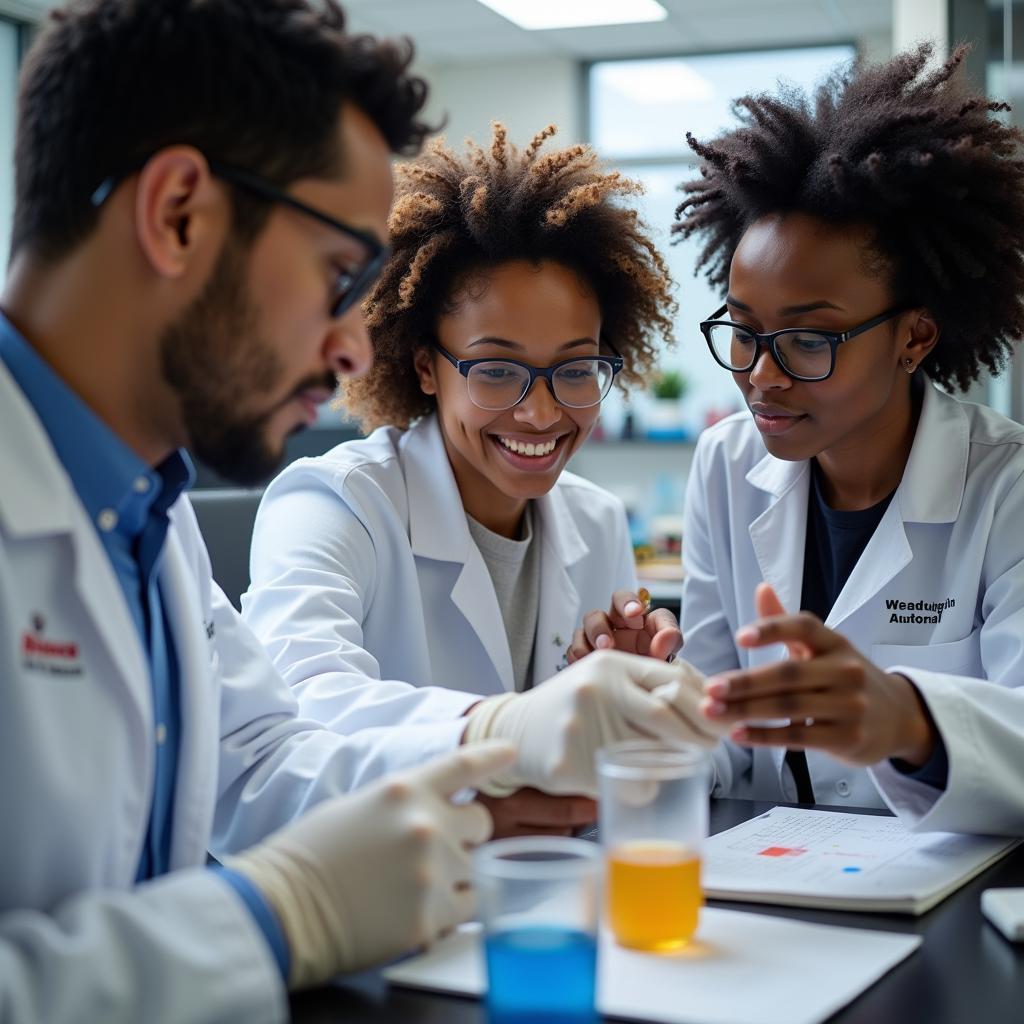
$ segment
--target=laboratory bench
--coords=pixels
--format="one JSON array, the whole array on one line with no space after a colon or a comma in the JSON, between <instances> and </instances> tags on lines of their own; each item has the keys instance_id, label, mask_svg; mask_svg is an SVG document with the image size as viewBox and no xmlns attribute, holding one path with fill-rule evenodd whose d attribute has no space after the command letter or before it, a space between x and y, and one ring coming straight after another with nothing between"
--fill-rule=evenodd
<instances>
[{"instance_id":1,"label":"laboratory bench","mask_svg":"<svg viewBox=\"0 0 1024 1024\"><path fill-rule=\"evenodd\" d=\"M989 887L1024 886L1024 845L1016 849L922 917L788 908L715 900L710 905L757 913L766 913L817 923L923 935L921 947L831 1019L837 1024L1019 1024L1024 1020L1024 944L1012 945L982 916L979 904L981 890ZM476 1000L389 987L378 971L367 971L335 984L292 997L291 1007L295 1024L381 1024L486 1024L484 1004ZM710 830L715 834L770 809L773 804L739 800L715 800L711 802Z\"/></svg>"}]
</instances>

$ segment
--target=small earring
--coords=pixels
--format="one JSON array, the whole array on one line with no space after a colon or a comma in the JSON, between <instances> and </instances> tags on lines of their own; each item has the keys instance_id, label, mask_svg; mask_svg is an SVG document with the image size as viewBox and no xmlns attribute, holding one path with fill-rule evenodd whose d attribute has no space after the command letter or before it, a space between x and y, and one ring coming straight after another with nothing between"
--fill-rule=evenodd
<instances>
[{"instance_id":1,"label":"small earring","mask_svg":"<svg viewBox=\"0 0 1024 1024\"><path fill-rule=\"evenodd\" d=\"M916 368L913 359L908 357L904 361L905 368L908 374L913 374Z\"/></svg>"}]
</instances>

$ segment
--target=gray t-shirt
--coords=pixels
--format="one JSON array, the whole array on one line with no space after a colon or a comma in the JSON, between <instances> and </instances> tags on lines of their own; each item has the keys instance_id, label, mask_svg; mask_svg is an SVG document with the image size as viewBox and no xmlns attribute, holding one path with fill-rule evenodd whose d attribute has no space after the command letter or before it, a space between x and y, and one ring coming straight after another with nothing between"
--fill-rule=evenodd
<instances>
[{"instance_id":1,"label":"gray t-shirt","mask_svg":"<svg viewBox=\"0 0 1024 1024\"><path fill-rule=\"evenodd\" d=\"M519 539L510 539L491 531L467 515L469 529L487 567L494 586L509 643L516 691L530 688L539 603L540 577L540 526L532 501L527 507L523 522L523 536Z\"/></svg>"}]
</instances>

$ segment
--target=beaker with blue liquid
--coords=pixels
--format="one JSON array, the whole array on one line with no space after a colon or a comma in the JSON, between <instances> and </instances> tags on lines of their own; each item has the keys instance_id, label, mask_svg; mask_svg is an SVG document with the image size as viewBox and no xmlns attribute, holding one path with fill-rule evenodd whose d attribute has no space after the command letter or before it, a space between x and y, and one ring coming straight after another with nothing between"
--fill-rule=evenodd
<instances>
[{"instance_id":1,"label":"beaker with blue liquid","mask_svg":"<svg viewBox=\"0 0 1024 1024\"><path fill-rule=\"evenodd\" d=\"M474 873L484 934L484 951L488 976L487 1004L489 1024L597 1024L595 1005L598 919L602 888L601 849L594 843L563 837L526 837L494 841L475 850Z\"/></svg>"}]
</instances>

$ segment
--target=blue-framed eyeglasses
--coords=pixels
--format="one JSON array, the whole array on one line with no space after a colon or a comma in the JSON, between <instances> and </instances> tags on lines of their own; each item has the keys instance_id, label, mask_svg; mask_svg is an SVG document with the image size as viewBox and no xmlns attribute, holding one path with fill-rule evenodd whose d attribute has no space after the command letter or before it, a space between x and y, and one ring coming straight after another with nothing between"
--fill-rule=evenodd
<instances>
[{"instance_id":1,"label":"blue-framed eyeglasses","mask_svg":"<svg viewBox=\"0 0 1024 1024\"><path fill-rule=\"evenodd\" d=\"M334 319L338 319L366 294L380 274L391 250L370 233L346 223L290 195L259 176L239 168L208 158L207 162L212 174L262 200L282 205L301 213L343 234L355 244L356 251L348 267L339 267L329 294L329 315ZM121 175L111 176L104 180L91 196L91 204L97 208L101 206L124 178L145 166L143 162Z\"/></svg>"},{"instance_id":2,"label":"blue-framed eyeglasses","mask_svg":"<svg viewBox=\"0 0 1024 1024\"><path fill-rule=\"evenodd\" d=\"M514 407L526 397L538 376L545 380L556 402L570 408L588 408L599 404L608 393L617 374L623 369L623 359L617 353L613 356L589 356L566 359L547 367L535 367L519 360L487 358L459 359L435 341L432 346L445 357L466 380L469 398L478 408L488 411L500 411Z\"/></svg>"},{"instance_id":3,"label":"blue-framed eyeglasses","mask_svg":"<svg viewBox=\"0 0 1024 1024\"><path fill-rule=\"evenodd\" d=\"M817 382L827 379L835 371L837 347L906 311L905 307L894 307L844 332L838 332L801 328L789 328L769 333L757 333L747 326L720 319L729 307L724 305L708 319L700 323L700 328L715 360L721 367L736 373L749 372L756 365L762 346L767 346L777 366L790 378L804 382Z\"/></svg>"}]
</instances>

